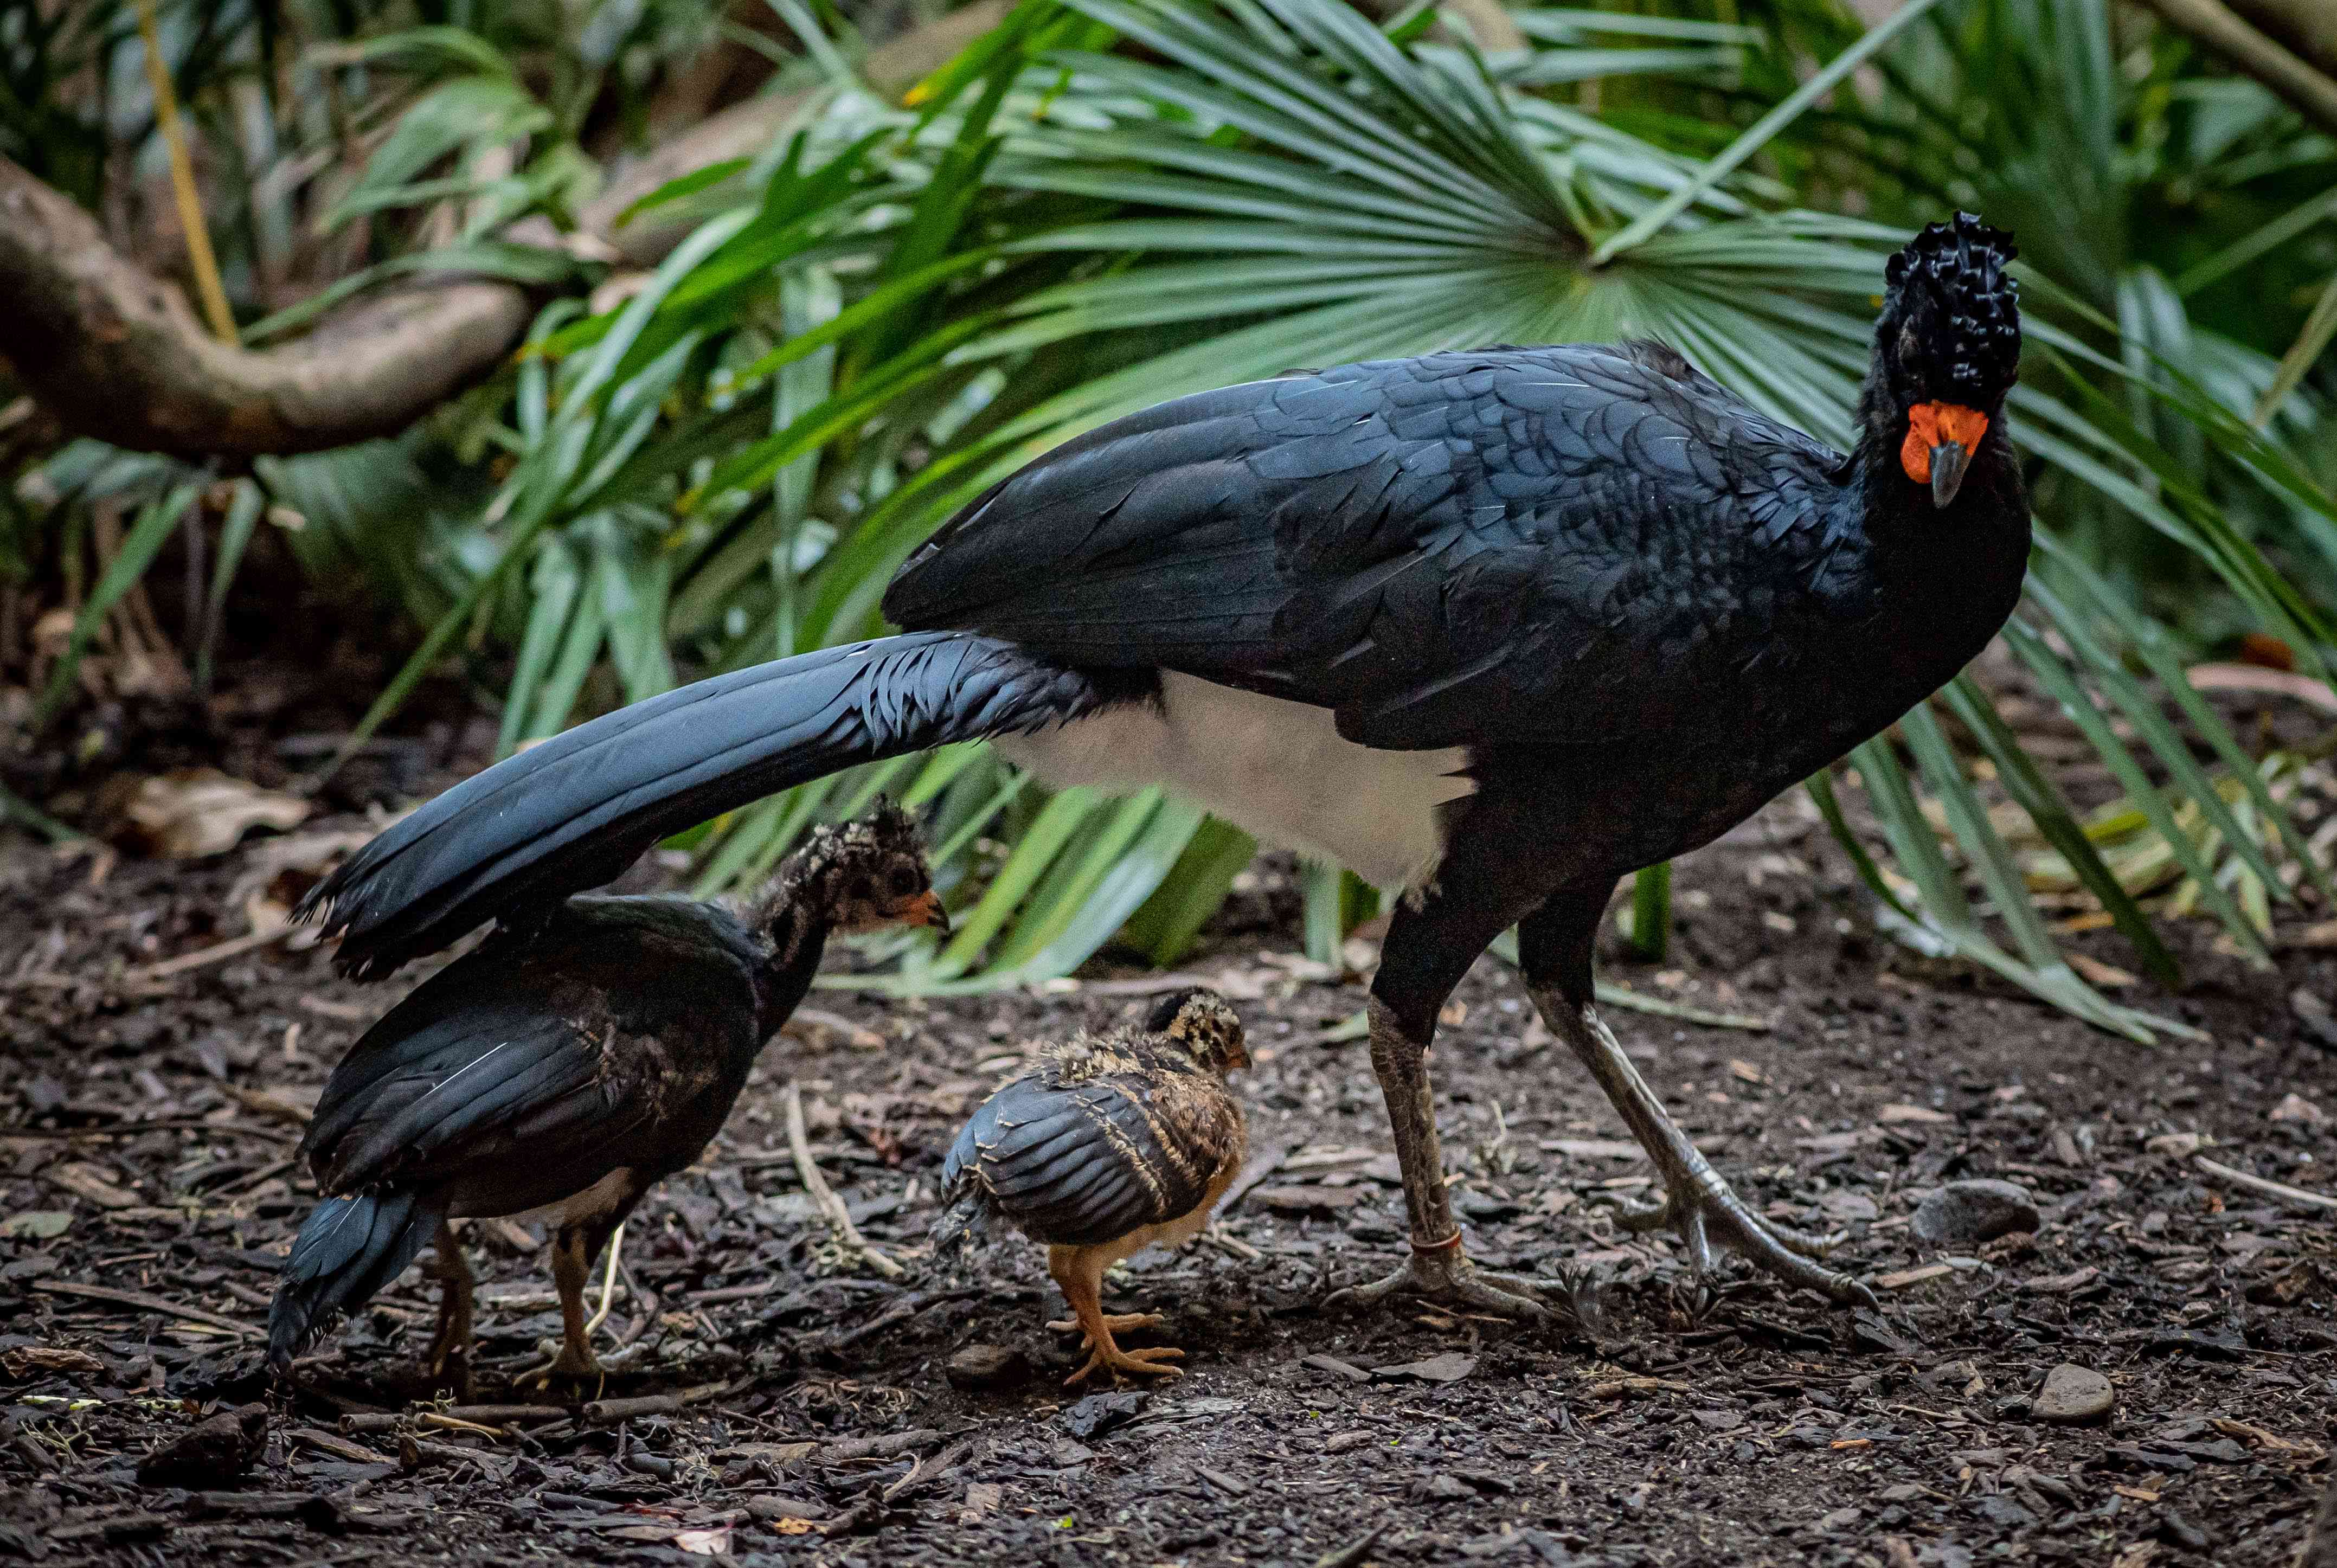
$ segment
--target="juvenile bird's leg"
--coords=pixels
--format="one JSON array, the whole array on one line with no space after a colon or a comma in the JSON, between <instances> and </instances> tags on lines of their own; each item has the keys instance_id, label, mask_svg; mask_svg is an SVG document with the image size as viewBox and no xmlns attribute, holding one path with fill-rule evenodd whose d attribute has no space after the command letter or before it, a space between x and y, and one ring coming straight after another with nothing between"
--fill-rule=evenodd
<instances>
[{"instance_id":1,"label":"juvenile bird's leg","mask_svg":"<svg viewBox=\"0 0 2337 1568\"><path fill-rule=\"evenodd\" d=\"M442 1220L434 1242L434 1259L427 1272L443 1281L436 1331L427 1358L426 1367L433 1379L452 1374L457 1396L466 1401L472 1396L471 1354L475 1279L449 1221Z\"/></svg>"},{"instance_id":2,"label":"juvenile bird's leg","mask_svg":"<svg viewBox=\"0 0 2337 1568\"><path fill-rule=\"evenodd\" d=\"M1074 1316L1072 1322L1050 1324L1050 1328L1080 1328L1090 1352L1087 1362L1066 1379L1066 1387L1080 1384L1100 1367L1108 1367L1115 1373L1171 1377L1182 1375L1179 1368L1157 1363L1181 1358L1185 1352L1170 1346L1124 1352L1112 1338L1115 1328L1154 1326L1161 1320L1158 1314L1106 1315L1100 1310L1100 1282L1110 1259L1105 1249L1054 1246L1049 1250L1049 1271L1065 1295Z\"/></svg>"},{"instance_id":3,"label":"juvenile bird's leg","mask_svg":"<svg viewBox=\"0 0 2337 1568\"><path fill-rule=\"evenodd\" d=\"M591 1347L591 1329L584 1314L583 1297L589 1280L591 1260L610 1227L591 1222L563 1227L555 1237L552 1250L552 1265L563 1321L563 1344L559 1355L549 1363L523 1374L517 1382L548 1384L554 1378L594 1378L604 1373Z\"/></svg>"},{"instance_id":4,"label":"juvenile bird's leg","mask_svg":"<svg viewBox=\"0 0 2337 1568\"><path fill-rule=\"evenodd\" d=\"M1740 1251L1752 1262L1792 1284L1814 1288L1838 1302L1877 1305L1873 1290L1849 1275L1811 1261L1841 1238L1818 1237L1765 1220L1755 1214L1673 1122L1589 1002L1570 997L1556 985L1534 985L1530 992L1545 1022L1583 1062L1656 1166L1667 1191L1662 1201L1625 1210L1618 1220L1628 1230L1647 1230L1667 1226L1678 1231L1699 1275L1711 1270L1715 1243Z\"/></svg>"},{"instance_id":5,"label":"juvenile bird's leg","mask_svg":"<svg viewBox=\"0 0 2337 1568\"><path fill-rule=\"evenodd\" d=\"M1374 994L1368 1013L1372 1062L1385 1100L1404 1188L1413 1252L1405 1265L1384 1279L1334 1292L1325 1305L1370 1306L1399 1292L1417 1294L1448 1305L1471 1307L1500 1315L1546 1320L1550 1310L1532 1296L1533 1283L1522 1278L1478 1270L1464 1254L1460 1229L1451 1209L1425 1059L1429 1042L1410 1039L1392 1008Z\"/></svg>"}]
</instances>

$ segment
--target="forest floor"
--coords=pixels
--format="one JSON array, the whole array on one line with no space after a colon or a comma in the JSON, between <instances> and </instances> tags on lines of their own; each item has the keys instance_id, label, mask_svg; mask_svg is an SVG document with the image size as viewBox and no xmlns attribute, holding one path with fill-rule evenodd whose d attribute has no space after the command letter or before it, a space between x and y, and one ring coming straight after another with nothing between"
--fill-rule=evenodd
<instances>
[{"instance_id":1,"label":"forest floor","mask_svg":"<svg viewBox=\"0 0 2337 1568\"><path fill-rule=\"evenodd\" d=\"M1059 1310L1037 1248L1003 1244L947 1269L924 1251L941 1155L961 1118L1030 1040L1112 1019L1159 980L1105 961L1047 991L906 1003L829 989L769 1048L722 1140L635 1215L601 1348L625 1351L594 1401L450 1414L417 1377L436 1288L416 1270L319 1346L291 1396L269 1390L259 1350L273 1272L311 1198L289 1159L305 1113L336 1056L403 990L343 982L320 949L277 940L212 954L367 826L352 811L188 862L0 839L0 1555L159 1563L650 1562L706 1551L784 1563L1820 1564L2289 1564L2303 1538L2337 1431L2337 1216L2247 1190L2203 1160L2324 1193L2337 1187L2336 929L2284 922L2276 974L2253 972L2195 921L2177 927L2187 991L2121 995L2205 1033L2144 1047L2093 1031L1996 984L1920 960L1874 935L1843 858L1797 795L1675 868L1679 931L1666 965L1606 964L1607 979L1667 1002L1755 1020L1756 1029L1609 1010L1615 1029L1683 1122L1758 1209L1849 1235L1839 1258L1879 1281L1882 1311L1840 1309L1734 1265L1703 1290L1672 1242L1619 1234L1605 1200L1648 1187L1647 1165L1499 960L1481 960L1454 1000L1433 1057L1447 1156L1478 1260L1594 1279L1589 1321L1540 1330L1412 1305L1354 1315L1323 1309L1325 1293L1395 1264L1403 1210L1364 1046L1341 1025L1364 1005L1362 984L1298 955L1290 898L1266 867L1182 966L1233 995L1250 1026L1252 1164L1214 1231L1182 1252L1134 1259L1107 1298L1162 1310L1188 1375L1143 1388L1064 1389L1075 1349L1042 1325ZM534 1405L510 1379L558 1325L543 1259L515 1225L471 1228L484 1289L479 1404ZM791 1080L806 1097L810 1152L900 1278L842 1270L799 1185L780 1105ZM2035 1226L1985 1243L1919 1240L1916 1205L1943 1183L1990 1177L2020 1186ZM255 1464L142 1485L140 1459L213 1414L251 1408ZM2047 1419L2087 1376L2106 1379L2113 1407L2087 1425ZM2099 932L2077 944L2104 964L2132 962Z\"/></svg>"}]
</instances>

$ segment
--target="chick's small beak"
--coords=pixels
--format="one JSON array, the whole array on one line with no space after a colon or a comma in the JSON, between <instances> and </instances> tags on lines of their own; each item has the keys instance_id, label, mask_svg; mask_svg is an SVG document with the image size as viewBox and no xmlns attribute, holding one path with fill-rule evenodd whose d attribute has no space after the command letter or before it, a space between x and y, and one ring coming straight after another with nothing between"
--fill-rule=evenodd
<instances>
[{"instance_id":1,"label":"chick's small beak","mask_svg":"<svg viewBox=\"0 0 2337 1568\"><path fill-rule=\"evenodd\" d=\"M1961 443L1951 440L1929 447L1930 482L1935 508L1945 508L1953 501L1960 488L1970 462L1970 454Z\"/></svg>"},{"instance_id":2,"label":"chick's small beak","mask_svg":"<svg viewBox=\"0 0 2337 1568\"><path fill-rule=\"evenodd\" d=\"M901 923L913 926L930 926L946 936L951 929L951 921L937 892L928 889L904 905L900 915Z\"/></svg>"}]
</instances>

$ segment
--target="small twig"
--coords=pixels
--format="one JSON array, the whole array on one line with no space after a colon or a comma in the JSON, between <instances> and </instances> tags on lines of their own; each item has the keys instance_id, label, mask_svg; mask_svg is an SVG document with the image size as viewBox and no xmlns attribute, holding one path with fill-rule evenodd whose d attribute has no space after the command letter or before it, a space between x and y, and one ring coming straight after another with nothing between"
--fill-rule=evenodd
<instances>
[{"instance_id":1,"label":"small twig","mask_svg":"<svg viewBox=\"0 0 2337 1568\"><path fill-rule=\"evenodd\" d=\"M123 978L133 983L161 979L270 946L295 934L300 927L289 923L266 931L257 931L162 961L126 971Z\"/></svg>"},{"instance_id":2,"label":"small twig","mask_svg":"<svg viewBox=\"0 0 2337 1568\"><path fill-rule=\"evenodd\" d=\"M1772 1021L1749 1014L1716 1013L1667 1001L1636 991L1601 982L1595 986L1596 1000L1601 1004L1619 1007L1701 1025L1761 1033L1770 1032L1774 1027Z\"/></svg>"},{"instance_id":3,"label":"small twig","mask_svg":"<svg viewBox=\"0 0 2337 1568\"><path fill-rule=\"evenodd\" d=\"M1345 1546L1322 1555L1316 1559L1315 1568L1354 1568L1363 1562L1388 1529L1388 1525L1384 1523L1373 1527L1362 1536Z\"/></svg>"},{"instance_id":4,"label":"small twig","mask_svg":"<svg viewBox=\"0 0 2337 1568\"><path fill-rule=\"evenodd\" d=\"M34 1290L78 1297L168 1314L172 1317L217 1328L248 1338L259 1338L261 1331L252 1326L201 1308L183 1305L144 1293L65 1280L41 1279L32 1282Z\"/></svg>"},{"instance_id":5,"label":"small twig","mask_svg":"<svg viewBox=\"0 0 2337 1568\"><path fill-rule=\"evenodd\" d=\"M211 246L169 72L162 52L153 0L139 0L139 20L158 127L165 142L179 214L184 231L191 268L211 328L221 342L233 346L239 342L237 328L226 298Z\"/></svg>"},{"instance_id":6,"label":"small twig","mask_svg":"<svg viewBox=\"0 0 2337 1568\"><path fill-rule=\"evenodd\" d=\"M918 1459L910 1472L886 1487L882 1494L883 1501L889 1505L897 1501L904 1494L953 1468L972 1450L972 1440L965 1440L954 1445L934 1455Z\"/></svg>"},{"instance_id":7,"label":"small twig","mask_svg":"<svg viewBox=\"0 0 2337 1568\"><path fill-rule=\"evenodd\" d=\"M593 1401L586 1404L582 1412L587 1425L610 1426L635 1417L673 1414L694 1404L701 1403L729 1392L733 1387L729 1382L718 1382L697 1386L673 1394Z\"/></svg>"},{"instance_id":8,"label":"small twig","mask_svg":"<svg viewBox=\"0 0 2337 1568\"><path fill-rule=\"evenodd\" d=\"M2337 1211L2337 1197L2317 1193L2252 1174L2200 1155L2195 1157L2196 1164L2205 1171L2248 1189L2282 1199L2301 1207L2316 1211Z\"/></svg>"},{"instance_id":9,"label":"small twig","mask_svg":"<svg viewBox=\"0 0 2337 1568\"><path fill-rule=\"evenodd\" d=\"M983 1294L980 1289L960 1289L898 1297L875 1317L838 1333L820 1343L818 1348L831 1352L845 1349L922 1313L932 1307Z\"/></svg>"},{"instance_id":10,"label":"small twig","mask_svg":"<svg viewBox=\"0 0 2337 1568\"><path fill-rule=\"evenodd\" d=\"M790 1079L784 1094L787 1134L798 1174L804 1189L827 1221L840 1248L849 1256L857 1256L887 1279L902 1278L904 1271L899 1265L866 1243L850 1217L845 1204L825 1181L810 1153L798 1083Z\"/></svg>"}]
</instances>

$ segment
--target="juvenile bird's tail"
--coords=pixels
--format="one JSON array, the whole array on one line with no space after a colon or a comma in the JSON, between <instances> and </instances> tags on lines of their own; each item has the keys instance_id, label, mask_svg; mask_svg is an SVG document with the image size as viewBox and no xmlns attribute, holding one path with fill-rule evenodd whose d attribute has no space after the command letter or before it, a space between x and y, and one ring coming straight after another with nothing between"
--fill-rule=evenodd
<instances>
[{"instance_id":1,"label":"juvenile bird's tail","mask_svg":"<svg viewBox=\"0 0 2337 1568\"><path fill-rule=\"evenodd\" d=\"M976 1238L986 1234L992 1210L980 1189L970 1181L933 1223L929 1233L937 1257L945 1258L963 1253Z\"/></svg>"},{"instance_id":2,"label":"juvenile bird's tail","mask_svg":"<svg viewBox=\"0 0 2337 1568\"><path fill-rule=\"evenodd\" d=\"M1021 734L1093 711L1111 700L1088 675L1053 666L1009 642L961 632L924 632L824 650L697 682L579 726L471 777L375 838L303 899L298 913L340 938L337 965L361 979L386 974L493 917L515 925L576 893L611 880L661 838L766 795L856 765L963 740Z\"/></svg>"},{"instance_id":3,"label":"juvenile bird's tail","mask_svg":"<svg viewBox=\"0 0 2337 1568\"><path fill-rule=\"evenodd\" d=\"M434 1237L444 1215L410 1191L387 1191L327 1199L313 1211L298 1231L270 1308L269 1356L271 1366L280 1377L337 1315L361 1305L398 1275Z\"/></svg>"}]
</instances>

